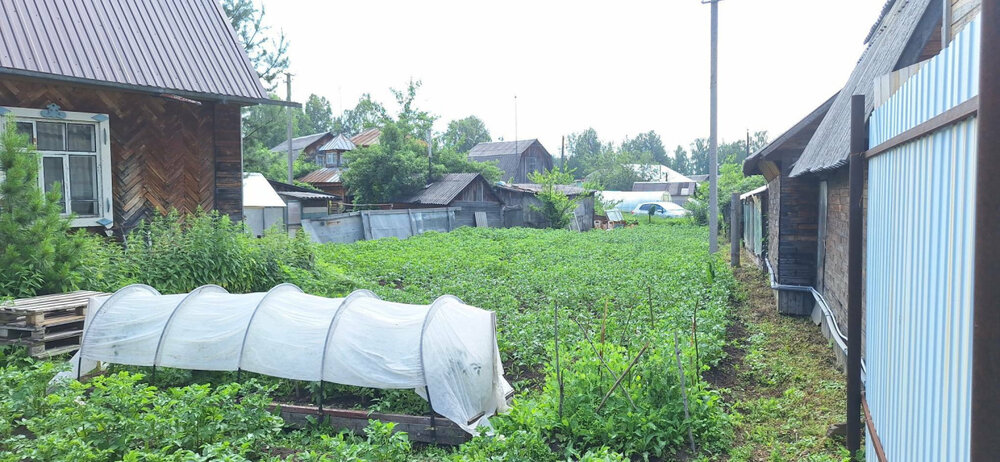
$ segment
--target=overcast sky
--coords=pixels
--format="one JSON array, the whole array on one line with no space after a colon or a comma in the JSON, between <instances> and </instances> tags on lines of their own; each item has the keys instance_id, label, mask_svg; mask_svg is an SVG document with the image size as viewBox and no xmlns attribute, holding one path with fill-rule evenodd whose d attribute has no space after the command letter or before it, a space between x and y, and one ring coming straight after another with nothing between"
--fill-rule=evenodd
<instances>
[{"instance_id":1,"label":"overcast sky","mask_svg":"<svg viewBox=\"0 0 1000 462\"><path fill-rule=\"evenodd\" d=\"M265 0L266 22L284 31L289 40L294 101L304 102L310 92L329 98L335 115L353 106L366 91L392 111L396 108L389 87L404 88L410 77L423 81L417 105L440 117L434 130L443 131L449 121L473 114L483 119L494 138L514 139L514 99L517 95L517 138L539 138L552 154L558 156L560 137L592 126L603 140L619 143L624 137L655 129L668 150L709 134L709 73L710 6L695 0L617 1L390 1L386 0L340 1ZM720 2L719 65L719 133L722 140L742 139L746 130L768 130L772 140L842 87L863 50L863 41L885 1L881 0L727 0Z\"/></svg>"}]
</instances>

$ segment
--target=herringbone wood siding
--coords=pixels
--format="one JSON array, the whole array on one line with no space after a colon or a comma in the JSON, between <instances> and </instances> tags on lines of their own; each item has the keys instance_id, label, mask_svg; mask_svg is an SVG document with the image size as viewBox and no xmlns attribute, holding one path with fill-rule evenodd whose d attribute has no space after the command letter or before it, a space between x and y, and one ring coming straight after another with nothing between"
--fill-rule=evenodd
<instances>
[{"instance_id":1,"label":"herringbone wood siding","mask_svg":"<svg viewBox=\"0 0 1000 462\"><path fill-rule=\"evenodd\" d=\"M173 208L183 213L193 212L198 209L216 209L236 220L241 220L242 209L240 106L205 102L200 106L147 95L2 77L0 81L0 106L43 108L51 103L58 104L63 110L109 114L110 128L115 225L127 230L156 213L165 213Z\"/></svg>"}]
</instances>

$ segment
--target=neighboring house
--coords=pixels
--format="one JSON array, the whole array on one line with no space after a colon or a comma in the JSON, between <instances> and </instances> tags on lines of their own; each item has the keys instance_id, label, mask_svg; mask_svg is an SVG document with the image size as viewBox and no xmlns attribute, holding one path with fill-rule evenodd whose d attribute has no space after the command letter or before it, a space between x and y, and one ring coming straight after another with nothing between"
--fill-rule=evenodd
<instances>
[{"instance_id":1,"label":"neighboring house","mask_svg":"<svg viewBox=\"0 0 1000 462\"><path fill-rule=\"evenodd\" d=\"M18 130L30 136L41 154L39 186L48 190L60 183L66 211L74 213L73 227L114 227L118 232L127 231L144 219L175 209L181 212L214 209L236 220L242 219L241 108L257 104L293 104L270 100L220 5L215 0L183 0L150 3L134 9L117 0L72 1L73 14L52 9L67 2L5 1L0 21L0 114L14 115Z\"/></svg>"},{"instance_id":2,"label":"neighboring house","mask_svg":"<svg viewBox=\"0 0 1000 462\"><path fill-rule=\"evenodd\" d=\"M673 181L671 182L635 182L632 187L632 191L641 192L664 192L669 194L669 200L679 205L684 205L695 192L698 183L693 181Z\"/></svg>"},{"instance_id":3,"label":"neighboring house","mask_svg":"<svg viewBox=\"0 0 1000 462\"><path fill-rule=\"evenodd\" d=\"M505 205L504 222L504 227L515 227L520 226L536 228L544 228L550 225L548 219L534 209L543 206L537 195L542 189L542 185L527 183L520 184L500 184L496 185L496 191ZM571 198L580 198L580 203L574 211L574 219L570 226L573 230L586 231L592 229L594 224L594 192L577 186L565 185L556 185L556 189L562 192Z\"/></svg>"},{"instance_id":4,"label":"neighboring house","mask_svg":"<svg viewBox=\"0 0 1000 462\"><path fill-rule=\"evenodd\" d=\"M292 141L292 153L293 161L303 154L310 158L314 156L320 147L334 138L334 135L330 132L322 132L293 138ZM270 149L274 152L287 155L288 149L288 141L286 140Z\"/></svg>"},{"instance_id":5,"label":"neighboring house","mask_svg":"<svg viewBox=\"0 0 1000 462\"><path fill-rule=\"evenodd\" d=\"M461 213L455 217L473 218L475 222L471 225L479 226L502 227L504 222L504 204L489 183L480 173L451 173L445 175L439 180L427 185L420 191L410 196L395 201L394 208L399 209L412 208L461 207Z\"/></svg>"},{"instance_id":6,"label":"neighboring house","mask_svg":"<svg viewBox=\"0 0 1000 462\"><path fill-rule=\"evenodd\" d=\"M257 237L262 236L265 231L275 226L284 224L286 217L286 204L276 192L268 181L261 173L243 173L243 216L249 232Z\"/></svg>"},{"instance_id":7,"label":"neighboring house","mask_svg":"<svg viewBox=\"0 0 1000 462\"><path fill-rule=\"evenodd\" d=\"M327 193L349 200L350 196L342 181L342 175L349 163L349 157L344 154L360 147L367 147L378 144L381 131L375 127L364 131L350 138L342 134L321 139L322 143L317 142L312 145L311 155L316 164L323 166L297 179L309 184Z\"/></svg>"},{"instance_id":8,"label":"neighboring house","mask_svg":"<svg viewBox=\"0 0 1000 462\"><path fill-rule=\"evenodd\" d=\"M310 219L325 216L337 212L336 206L342 197L324 193L298 186L272 180L268 180L271 186L286 205L285 222L290 234L301 228L301 220Z\"/></svg>"},{"instance_id":9,"label":"neighboring house","mask_svg":"<svg viewBox=\"0 0 1000 462\"><path fill-rule=\"evenodd\" d=\"M527 140L496 142L488 142L480 143L472 148L468 154L470 160L481 162L496 162L498 166L503 172L501 180L512 183L529 183L529 173L536 172L545 172L553 169L553 158L540 142L536 139Z\"/></svg>"}]
</instances>

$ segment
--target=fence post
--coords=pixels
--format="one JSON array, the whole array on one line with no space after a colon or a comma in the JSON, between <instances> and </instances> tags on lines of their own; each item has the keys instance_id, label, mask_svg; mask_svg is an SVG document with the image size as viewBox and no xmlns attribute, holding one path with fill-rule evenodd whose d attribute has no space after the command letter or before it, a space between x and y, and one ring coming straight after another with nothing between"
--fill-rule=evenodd
<instances>
[{"instance_id":1,"label":"fence post","mask_svg":"<svg viewBox=\"0 0 1000 462\"><path fill-rule=\"evenodd\" d=\"M732 267L740 267L740 251L739 247L740 241L740 231L742 230L741 217L742 213L739 194L734 192L731 197L730 237L731 245L730 254Z\"/></svg>"},{"instance_id":2,"label":"fence post","mask_svg":"<svg viewBox=\"0 0 1000 462\"><path fill-rule=\"evenodd\" d=\"M862 298L863 270L862 266L863 212L862 206L864 182L864 152L867 148L865 95L853 95L851 101L851 126L849 176L849 233L848 256L848 319L847 416L847 447L853 457L860 448L861 430L861 354Z\"/></svg>"},{"instance_id":3,"label":"fence post","mask_svg":"<svg viewBox=\"0 0 1000 462\"><path fill-rule=\"evenodd\" d=\"M1000 183L996 180L1000 174L1000 131L996 128L1000 120L1000 57L993 47L1000 39L1000 0L981 0L981 36L980 75L976 177L976 190L974 262L972 357L971 461L994 460L1000 451L1000 441L996 434L1000 421L1000 401L996 398L1000 389L1000 303L1000 284L995 283L1000 275L1000 245L994 236L1000 226Z\"/></svg>"}]
</instances>

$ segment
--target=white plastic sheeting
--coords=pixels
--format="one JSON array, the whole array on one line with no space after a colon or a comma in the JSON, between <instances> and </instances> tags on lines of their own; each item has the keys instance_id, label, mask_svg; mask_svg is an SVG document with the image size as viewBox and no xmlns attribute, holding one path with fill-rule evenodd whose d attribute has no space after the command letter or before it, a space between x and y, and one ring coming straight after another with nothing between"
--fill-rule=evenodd
<instances>
[{"instance_id":1,"label":"white plastic sheeting","mask_svg":"<svg viewBox=\"0 0 1000 462\"><path fill-rule=\"evenodd\" d=\"M383 301L371 292L359 289L345 298L332 299L306 294L292 284L282 284L265 293L231 294L214 284L201 287L188 294L163 295L146 285L129 285L108 297L92 298L80 350L72 360L76 375L94 369L98 361L139 366L156 366L201 370L228 371L242 370L289 379L318 381L377 388L414 388L425 400L429 392L432 409L474 435L478 425L488 425L487 417L507 410L506 396L512 389L504 378L495 335L495 314L466 304L454 296L442 296L429 305L411 305Z\"/></svg>"}]
</instances>

